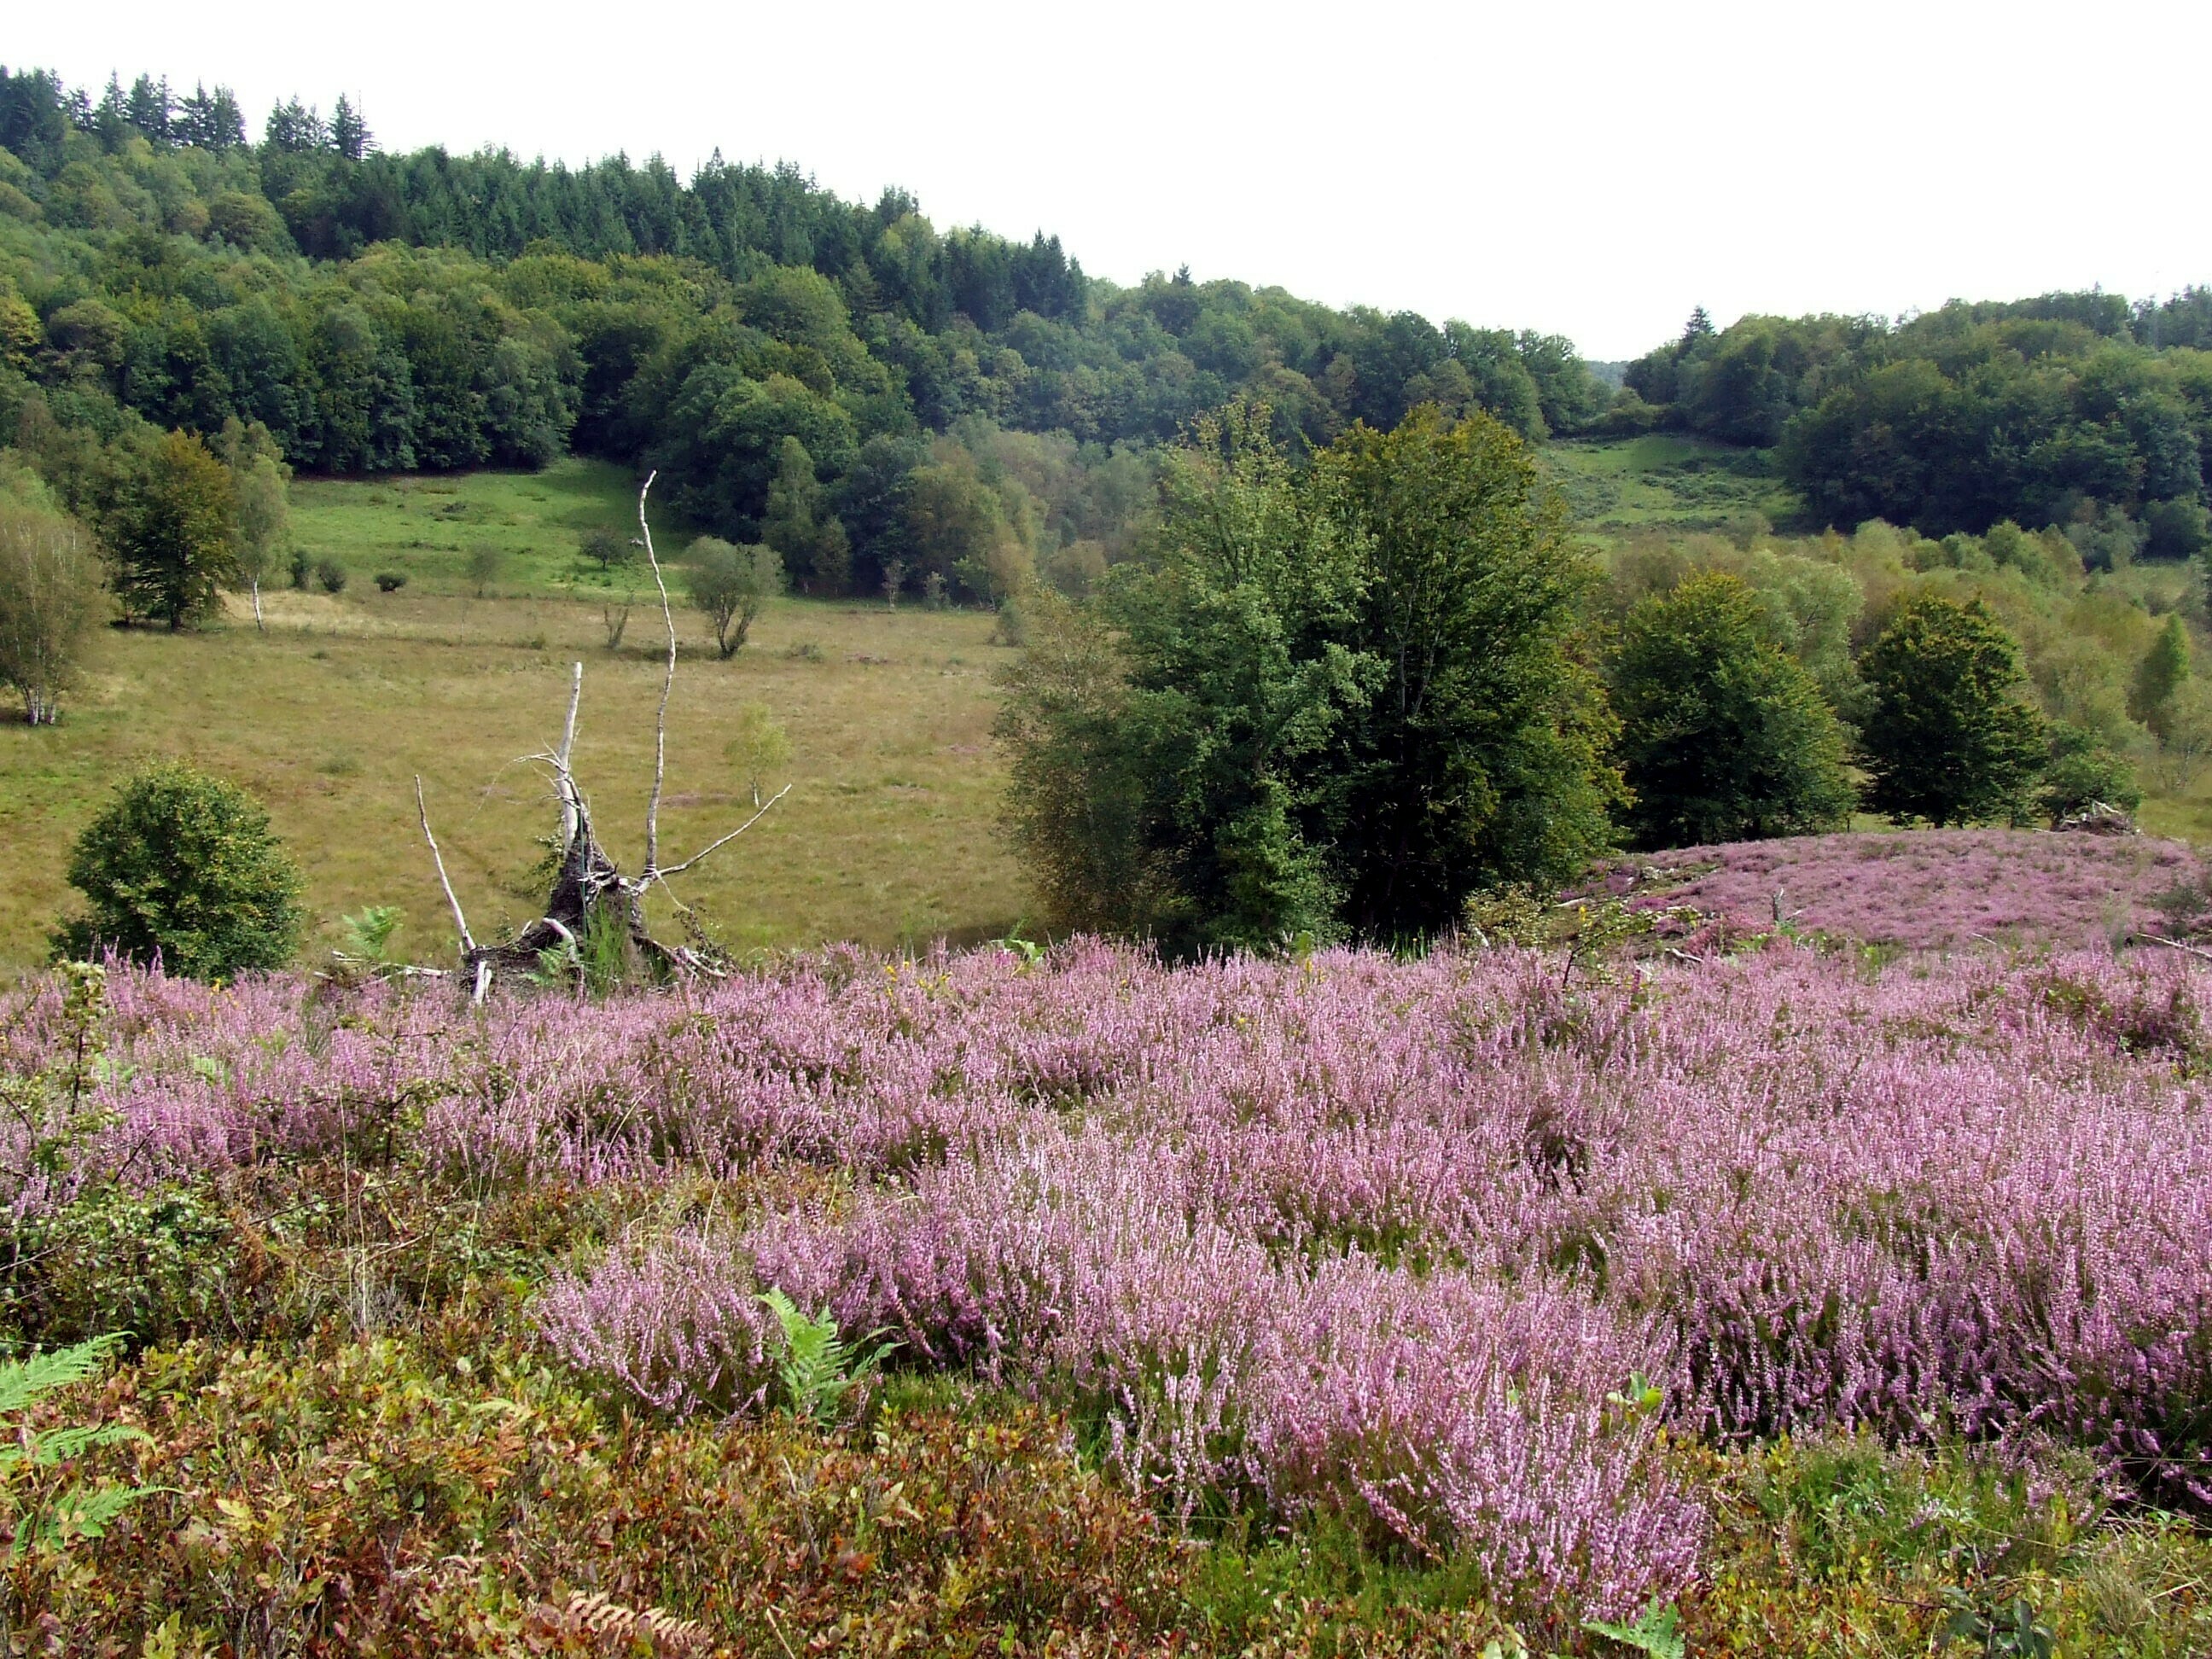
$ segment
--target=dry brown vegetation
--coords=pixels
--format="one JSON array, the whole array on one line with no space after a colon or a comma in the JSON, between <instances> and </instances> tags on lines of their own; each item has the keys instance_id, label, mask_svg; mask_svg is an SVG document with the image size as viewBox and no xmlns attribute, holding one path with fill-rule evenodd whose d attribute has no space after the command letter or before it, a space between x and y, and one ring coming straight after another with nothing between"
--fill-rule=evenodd
<instances>
[{"instance_id":1,"label":"dry brown vegetation","mask_svg":"<svg viewBox=\"0 0 2212 1659\"><path fill-rule=\"evenodd\" d=\"M339 598L288 592L265 595L270 631L258 637L246 613L198 635L108 631L94 643L86 683L57 730L0 723L0 963L27 966L44 956L46 931L72 899L62 875L70 842L129 769L154 756L184 756L259 794L304 868L325 946L342 910L398 902L407 913L397 948L422 961L451 955L451 928L415 819L410 777L422 774L456 887L480 931L531 912L543 884L526 879L556 818L545 779L519 760L557 739L572 661L586 665L576 760L611 851L634 866L651 773L652 709L660 687L659 617L640 605L623 653L607 653L599 600L380 594L367 584ZM791 795L755 830L684 879L683 893L736 949L853 938L872 945L990 937L1016 921L1022 902L1015 867L990 830L1000 778L988 737L996 707L989 616L786 599L770 605L742 653L720 663L696 615L678 614L684 654L672 705L664 846L683 857L727 828L748 785L726 752L738 708L763 703L792 737Z\"/></svg>"}]
</instances>

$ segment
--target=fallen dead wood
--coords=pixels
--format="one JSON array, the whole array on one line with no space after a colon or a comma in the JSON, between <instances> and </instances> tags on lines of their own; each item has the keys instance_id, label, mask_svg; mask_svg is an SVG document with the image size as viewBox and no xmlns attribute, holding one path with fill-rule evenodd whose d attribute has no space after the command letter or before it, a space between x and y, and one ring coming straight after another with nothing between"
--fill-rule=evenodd
<instances>
[{"instance_id":1,"label":"fallen dead wood","mask_svg":"<svg viewBox=\"0 0 2212 1659\"><path fill-rule=\"evenodd\" d=\"M682 913L691 914L668 884L753 827L790 792L788 785L757 807L751 816L677 865L659 863L659 815L665 783L665 725L678 656L672 607L645 511L655 472L641 487L638 512L643 545L661 603L668 649L655 720L653 781L646 812L644 866L635 876L624 875L597 836L587 796L571 765L581 697L583 665L574 664L566 719L558 746L529 758L548 770L560 814L555 868L543 913L505 941L480 945L471 933L434 836L419 775L416 780L418 817L459 936L461 979L471 983L478 1001L502 975L539 974L549 957L582 969L586 953L619 955L623 976L696 973L719 977L726 971L712 950L696 943L673 946L653 936L647 925L645 900L658 883Z\"/></svg>"}]
</instances>

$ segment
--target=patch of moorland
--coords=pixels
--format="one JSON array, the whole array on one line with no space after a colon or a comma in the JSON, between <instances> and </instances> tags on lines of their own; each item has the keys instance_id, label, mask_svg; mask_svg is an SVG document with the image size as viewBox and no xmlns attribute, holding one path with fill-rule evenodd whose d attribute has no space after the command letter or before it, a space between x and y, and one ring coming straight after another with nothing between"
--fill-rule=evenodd
<instances>
[{"instance_id":1,"label":"patch of moorland","mask_svg":"<svg viewBox=\"0 0 2212 1659\"><path fill-rule=\"evenodd\" d=\"M593 1596L668 1621L659 1650L887 1651L920 1641L958 1651L1512 1652L1504 1624L1553 1652L1620 1652L1584 1622L1643 1620L1647 1652L1675 1618L1692 1652L1924 1650L1955 1629L1996 1652L2185 1654L2212 1636L2199 1513L2212 1494L2212 1146L2203 1136L2207 969L2182 955L1917 957L1888 968L1773 939L1747 955L1651 962L1633 975L1527 951L1218 960L1180 969L1102 945L884 960L851 949L662 994L500 995L472 1010L441 987L256 979L220 990L115 969L103 1006L32 981L0 1007L0 1060L19 1110L0 1133L14 1230L0 1307L16 1340L64 1341L126 1322L139 1346L107 1380L52 1396L37 1421L122 1420L152 1437L3 1476L19 1507L64 1478L153 1487L95 1539L17 1552L3 1574L14 1605L70 1650L592 1652ZM772 1286L861 1346L896 1341L858 1415L825 1408L818 1345L759 1299Z\"/></svg>"},{"instance_id":2,"label":"patch of moorland","mask_svg":"<svg viewBox=\"0 0 2212 1659\"><path fill-rule=\"evenodd\" d=\"M1635 896L1639 906L1687 906L1749 933L1788 929L1872 945L1914 950L1958 950L1992 945L2083 947L2103 940L2119 945L2137 935L2182 933L2207 909L2206 866L2197 852L2183 843L2142 836L2006 830L1948 830L1842 834L1684 848L1620 859L1593 882L1592 890Z\"/></svg>"}]
</instances>

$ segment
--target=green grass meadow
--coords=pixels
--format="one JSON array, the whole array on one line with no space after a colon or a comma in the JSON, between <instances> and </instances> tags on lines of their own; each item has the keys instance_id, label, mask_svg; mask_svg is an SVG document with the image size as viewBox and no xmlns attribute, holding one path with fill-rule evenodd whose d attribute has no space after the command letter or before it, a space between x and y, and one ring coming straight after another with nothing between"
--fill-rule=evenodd
<instances>
[{"instance_id":1,"label":"green grass meadow","mask_svg":"<svg viewBox=\"0 0 2212 1659\"><path fill-rule=\"evenodd\" d=\"M501 566L489 591L507 594L616 591L651 585L641 558L629 568L605 573L578 556L579 535L600 526L628 538L637 534L636 488L629 468L572 457L537 473L398 475L367 480L302 478L291 489L294 542L313 560L331 559L348 568L350 587L366 587L382 571L405 575L409 592L473 595L477 585L469 573L470 553L481 546L497 550ZM680 555L691 536L659 502L651 514L657 550L665 559Z\"/></svg>"},{"instance_id":2,"label":"green grass meadow","mask_svg":"<svg viewBox=\"0 0 2212 1659\"><path fill-rule=\"evenodd\" d=\"M621 469L572 461L540 474L299 483L292 519L296 546L349 568L343 592L264 591L265 635L242 600L204 632L106 629L94 640L87 678L58 728L0 722L0 964L26 968L44 958L46 932L75 897L63 877L70 843L121 777L145 759L180 755L255 792L304 869L315 925L310 957L337 940L337 917L368 903L399 903L407 915L395 946L418 961L444 960L453 935L416 821L412 779L420 775L450 872L480 935L528 919L543 893L529 874L555 822L545 777L526 759L558 740L573 663L586 665L575 760L606 842L628 869L638 863L666 634L643 563L607 579L577 557L576 529L635 512L631 481ZM882 948L991 937L1018 921L1024 902L1014 865L992 830L1002 776L991 746L994 669L1009 656L987 613L787 599L770 604L737 657L718 660L704 619L678 603L681 655L670 714L663 856L687 856L751 811L749 782L726 753L738 710L763 704L791 736L790 795L753 830L680 882L680 892L726 944L742 951L850 938ZM508 556L493 598L475 598L457 550L493 538ZM608 649L606 617L625 587L636 593L621 650ZM379 592L370 577L395 568L410 577L398 592Z\"/></svg>"},{"instance_id":3,"label":"green grass meadow","mask_svg":"<svg viewBox=\"0 0 2212 1659\"><path fill-rule=\"evenodd\" d=\"M1802 514L1794 493L1766 471L1757 453L1682 434L1650 434L1634 439L1555 441L1542 453L1583 532L1608 542L1652 531L1690 532L1727 529L1761 517L1772 526L1792 525Z\"/></svg>"}]
</instances>

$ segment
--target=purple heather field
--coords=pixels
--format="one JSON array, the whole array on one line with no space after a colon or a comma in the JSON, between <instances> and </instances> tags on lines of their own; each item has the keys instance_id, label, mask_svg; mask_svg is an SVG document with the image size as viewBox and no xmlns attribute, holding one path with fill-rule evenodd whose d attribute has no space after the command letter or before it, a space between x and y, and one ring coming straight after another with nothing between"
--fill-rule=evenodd
<instances>
[{"instance_id":1,"label":"purple heather field","mask_svg":"<svg viewBox=\"0 0 2212 1659\"><path fill-rule=\"evenodd\" d=\"M695 1197L550 1279L533 1304L549 1350L651 1407L679 1413L757 1408L781 1341L763 1287L902 1342L896 1364L962 1371L1071 1408L1124 1480L1176 1516L1237 1504L1283 1517L1327 1512L1420 1552L1472 1553L1498 1583L1621 1614L1695 1572L1703 1519L1657 1451L1665 1433L1731 1438L1833 1425L2087 1448L2112 1474L2169 1500L2212 1496L2200 1402L2212 1393L2212 1130L2202 1065L2212 969L2173 951L1915 954L1883 966L1778 939L1749 954L1564 973L1559 957L1511 950L1164 965L1136 950L1078 941L1032 964L994 950L896 961L836 951L720 983L611 997L514 996L471 1011L441 988L347 989L282 976L217 988L118 969L111 986L100 1156L145 1181L326 1156L398 1133L432 1171L484 1194L534 1182L620 1182ZM2095 882L2127 871L2137 892L2167 869L2156 847L1952 836L1954 892L1850 900L1844 878L1922 881L1906 837L1855 837L1757 860L1721 848L1743 904L1778 876L1818 925L1940 915L1945 940L1999 914L2062 934L2099 916ZM58 987L14 991L0 1015L9 1070L51 1060L65 1035ZM699 1204L702 1184L741 1175L750 1202ZM30 1210L67 1197L34 1182L15 1201ZM2010 908L1981 895L2008 859Z\"/></svg>"},{"instance_id":2,"label":"purple heather field","mask_svg":"<svg viewBox=\"0 0 2212 1659\"><path fill-rule=\"evenodd\" d=\"M1996 830L1863 833L1692 848L1619 860L1601 884L1615 892L1649 895L1648 902L1688 905L1748 931L1772 927L1777 901L1798 931L1923 951L2039 943L2084 947L2163 928L2152 901L2182 883L2201 881L2205 866L2187 845L2150 838Z\"/></svg>"}]
</instances>

